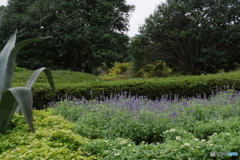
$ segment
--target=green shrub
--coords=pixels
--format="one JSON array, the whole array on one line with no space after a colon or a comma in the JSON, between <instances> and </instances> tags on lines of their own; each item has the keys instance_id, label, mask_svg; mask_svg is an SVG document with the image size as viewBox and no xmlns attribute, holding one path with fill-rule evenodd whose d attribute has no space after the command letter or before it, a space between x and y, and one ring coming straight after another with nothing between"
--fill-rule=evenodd
<instances>
[{"instance_id":1,"label":"green shrub","mask_svg":"<svg viewBox=\"0 0 240 160\"><path fill-rule=\"evenodd\" d=\"M28 132L27 126L23 116L16 113L12 120L11 129L6 132L6 134L0 134L0 159L22 159L27 160L50 159L93 159L97 157L91 156L87 158L83 156L84 152L80 150L84 143L88 143L89 140L78 135L73 132L74 124L64 120L61 116L56 116L52 115L51 111L38 111L34 110L34 116L36 132L32 133Z\"/></svg>"},{"instance_id":2,"label":"green shrub","mask_svg":"<svg viewBox=\"0 0 240 160\"><path fill-rule=\"evenodd\" d=\"M214 133L226 132L231 131L236 131L240 130L239 123L238 124L240 113L238 111L240 108L239 93L235 93L233 96L232 92L221 94L208 100L202 99L179 100L169 101L165 99L152 101L147 99L146 97L134 97L126 98L129 96L125 94L117 96L113 96L109 99L104 100L99 102L94 100L88 102L86 99L70 101L64 101L57 104L54 110L54 114L60 114L67 118L67 119L76 123L76 132L85 137L93 139L99 138L103 139L128 138L138 144L142 141L149 143L158 142L164 142L163 132L172 128L181 128L184 132L173 132L183 137L181 134L187 131L192 133L184 137L184 139L190 138L194 136L198 138L205 139ZM218 120L222 120L222 123L218 123Z\"/></svg>"},{"instance_id":3,"label":"green shrub","mask_svg":"<svg viewBox=\"0 0 240 160\"><path fill-rule=\"evenodd\" d=\"M97 81L95 80L100 81L100 78L96 76L89 74L80 72L76 72L60 70L54 70L50 72L52 72L55 84L70 83L79 83L92 82L92 81L96 82ZM14 73L14 76L13 83L26 83L31 75L34 71L24 71L20 72ZM36 81L36 83L43 84L47 83L48 82L46 77L42 73Z\"/></svg>"},{"instance_id":4,"label":"green shrub","mask_svg":"<svg viewBox=\"0 0 240 160\"><path fill-rule=\"evenodd\" d=\"M156 77L166 77L170 76L172 72L171 68L169 68L163 60L157 60L155 63L151 64L147 64L138 71L136 72L136 76L139 77L147 78Z\"/></svg>"},{"instance_id":5,"label":"green shrub","mask_svg":"<svg viewBox=\"0 0 240 160\"><path fill-rule=\"evenodd\" d=\"M16 66L18 65L16 63L14 67L14 72L16 72L27 71L27 69Z\"/></svg>"},{"instance_id":6,"label":"green shrub","mask_svg":"<svg viewBox=\"0 0 240 160\"><path fill-rule=\"evenodd\" d=\"M85 99L72 101L65 101L57 104L53 111L56 114L61 114L69 120L74 121L76 125L75 131L83 136L93 139L89 143L85 143L81 149L85 152L84 156L96 155L104 159L165 159L169 160L176 159L231 159L235 157L221 156L211 157L210 152L238 152L240 148L240 130L239 123L240 117L239 106L239 93L233 93L233 91L229 91L218 94L208 100L204 99L187 99L180 101L168 101L165 99L150 101L143 97L135 98L137 97L126 98L129 96L125 94L112 97L103 101L86 101ZM200 109L202 114L199 115L198 109Z\"/></svg>"},{"instance_id":7,"label":"green shrub","mask_svg":"<svg viewBox=\"0 0 240 160\"><path fill-rule=\"evenodd\" d=\"M190 127L190 125L186 125L185 129L193 133L194 135L195 136L201 139L207 139L212 135L215 133L220 133L223 131L228 132L226 131L232 132L236 131L240 131L240 124L239 126L240 117L229 117L231 118L223 119L217 119L209 120L206 122L201 121L197 121L193 124L190 124L195 126Z\"/></svg>"},{"instance_id":8,"label":"green shrub","mask_svg":"<svg viewBox=\"0 0 240 160\"><path fill-rule=\"evenodd\" d=\"M70 75L59 79L63 79L64 83L60 83L57 76L53 76L56 80L57 95L61 98L66 98L66 92L68 96L70 95L80 99L83 95L87 99L98 97L102 95L109 96L112 94L118 94L125 91L129 92L133 95L137 94L146 96L151 99L156 99L156 97L161 97L166 94L173 99L177 94L179 98L184 97L188 97L197 96L197 93L204 96L204 92L207 98L214 92L216 92L216 86L220 90L225 90L234 86L235 91L240 91L240 72L234 72L230 73L227 73L216 75L192 76L172 77L163 78L141 79L132 79L116 81L101 81L98 79L96 79L81 81L81 83L77 83L77 76L78 78L77 72L74 79L68 78ZM50 91L50 86L45 84L45 80L41 82L37 83L33 86L34 107L35 107L40 109L49 102L53 100L54 96ZM21 83L25 83L25 79L17 83L13 83L13 86L23 85ZM90 94L91 89L93 94L91 96ZM54 71L52 75L57 75ZM17 72L16 74L23 72Z\"/></svg>"},{"instance_id":9,"label":"green shrub","mask_svg":"<svg viewBox=\"0 0 240 160\"><path fill-rule=\"evenodd\" d=\"M122 74L128 70L133 68L132 67L132 66L130 62L122 63L116 62L114 66L115 67L113 67L110 69L108 70L110 71L108 75L112 76L116 76Z\"/></svg>"},{"instance_id":10,"label":"green shrub","mask_svg":"<svg viewBox=\"0 0 240 160\"><path fill-rule=\"evenodd\" d=\"M239 138L240 134L239 129L232 126L232 129L226 128L228 130L220 130L211 134L208 132L209 136L205 139L199 138L191 132L186 130L187 126L182 126L176 125L176 127L167 129L162 133L165 139L163 143L157 143L147 144L146 142L142 142L137 146L132 140L120 138L108 139L98 139L90 140L79 135L74 132L76 124L66 121L63 117L54 115L52 113L52 108L44 111L38 111L34 110L34 116L36 132L34 133L29 132L23 116L16 113L12 120L11 127L5 134L0 134L0 159L19 159L28 160L51 159L114 159L118 160L125 159L133 160L138 159L164 159L168 160L181 159L209 159L224 160L235 158L228 156L219 156L211 157L209 152L239 152L240 148L240 142ZM232 120L232 124L227 122L223 125L237 125L239 121L239 117L234 117ZM72 112L76 111L72 107ZM209 125L214 126L213 122ZM218 123L224 122L224 118L223 120ZM202 130L196 130L200 132Z\"/></svg>"},{"instance_id":11,"label":"green shrub","mask_svg":"<svg viewBox=\"0 0 240 160\"><path fill-rule=\"evenodd\" d=\"M143 142L139 145L135 145L131 140L127 139L118 138L113 140L103 140L101 139L93 140L89 143L86 143L82 148L85 153L96 155L104 159L114 159L118 160L125 159L131 160L140 159L164 159L168 160L183 159L191 160L198 159L206 160L210 159L223 160L232 159L235 157L227 156L219 156L211 157L209 152L238 152L240 148L239 146L240 142L238 137L240 134L236 132L222 132L218 134L213 134L209 140L195 138L191 133L181 130L176 129L172 129L165 132L164 135L167 137L165 143L147 144Z\"/></svg>"},{"instance_id":12,"label":"green shrub","mask_svg":"<svg viewBox=\"0 0 240 160\"><path fill-rule=\"evenodd\" d=\"M128 79L129 79L134 77L132 69L133 68L131 63L130 62L122 63L116 62L114 66L110 70L109 68L109 73L102 76L102 79L105 80L109 81L110 80Z\"/></svg>"}]
</instances>

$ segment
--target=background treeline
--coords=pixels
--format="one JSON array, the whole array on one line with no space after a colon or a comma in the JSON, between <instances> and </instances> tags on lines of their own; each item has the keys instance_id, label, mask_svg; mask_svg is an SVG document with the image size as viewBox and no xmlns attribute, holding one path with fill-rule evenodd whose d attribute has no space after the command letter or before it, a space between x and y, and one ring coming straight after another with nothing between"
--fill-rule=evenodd
<instances>
[{"instance_id":1,"label":"background treeline","mask_svg":"<svg viewBox=\"0 0 240 160\"><path fill-rule=\"evenodd\" d=\"M209 73L216 73L220 70L227 72L236 69L240 62L239 56L240 38L240 2L236 0L201 0L197 1L185 0L168 0L164 3L158 5L153 13L149 17L145 19L145 23L139 28L139 34L134 37L130 38L126 35L129 19L131 14L134 10L134 6L127 4L125 0L94 0L90 1L76 0L65 1L61 0L57 1L53 0L10 0L8 6L0 8L4 10L5 18L0 36L1 40L1 48L6 41L15 29L19 29L18 41L30 38L41 37L52 35L52 38L40 44L30 46L23 49L19 55L17 63L19 67L30 69L35 69L43 66L53 69L60 69L99 74L105 69L111 68L115 62L130 62L124 67L131 70L130 73L140 77L156 77L167 76L171 74L197 75ZM132 64L130 68L128 64Z\"/></svg>"},{"instance_id":2,"label":"background treeline","mask_svg":"<svg viewBox=\"0 0 240 160\"><path fill-rule=\"evenodd\" d=\"M198 75L204 73L216 73L217 71L222 69L228 71L235 69L238 65L240 61L239 57L240 23L240 2L236 0L200 0L196 1L188 0L167 0L167 2L158 6L152 15L145 20L145 24L141 26L139 30L140 34L132 39L131 46L134 64L136 71L143 67L145 64L152 63L157 60L165 60L170 67L176 72L193 75Z\"/></svg>"},{"instance_id":3,"label":"background treeline","mask_svg":"<svg viewBox=\"0 0 240 160\"><path fill-rule=\"evenodd\" d=\"M81 0L71 0L67 1L63 0L14 0L10 0L4 11L4 20L1 34L2 42L3 40L2 46L15 29L19 29L17 41L35 37L43 37L53 35L51 39L43 43L36 45L34 44L23 49L19 55L17 62L18 66L30 69L34 69L45 66L51 69L69 69L77 71L91 73L98 67L103 65L103 62L107 67L111 67L113 61L122 61L126 54L129 37L125 33L128 29L128 23L130 15L134 8L132 5L127 5L125 0L93 0L89 1Z\"/></svg>"}]
</instances>

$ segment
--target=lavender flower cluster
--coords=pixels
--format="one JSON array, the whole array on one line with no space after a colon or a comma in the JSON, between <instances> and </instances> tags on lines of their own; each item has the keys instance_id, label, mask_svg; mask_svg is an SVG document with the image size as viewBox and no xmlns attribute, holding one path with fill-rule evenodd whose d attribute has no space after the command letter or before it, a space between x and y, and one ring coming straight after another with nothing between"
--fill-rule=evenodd
<instances>
[{"instance_id":1,"label":"lavender flower cluster","mask_svg":"<svg viewBox=\"0 0 240 160\"><path fill-rule=\"evenodd\" d=\"M70 96L65 96L68 98L63 99L59 97L59 101L68 101L68 106L85 106L89 109L94 109L100 110L104 108L100 106L109 107L116 110L124 110L136 114L143 113L140 111L147 111L151 112L155 114L164 114L169 116L173 118L185 114L191 114L193 115L197 113L198 109L202 109L209 110L209 113L217 111L219 107L227 106L231 108L230 114L238 115L240 111L236 108L240 103L240 92L226 91L219 91L216 95L212 95L208 97L201 98L201 94L196 96L197 97L179 98L176 94L172 100L170 95L164 95L160 98L156 98L154 101L147 98L149 97L137 95L132 95L127 92L123 92L120 94L111 95L110 97L103 96L97 97L93 100L88 100L83 97L81 99L77 99L71 100L73 98ZM48 104L51 106L58 106L52 102Z\"/></svg>"}]
</instances>

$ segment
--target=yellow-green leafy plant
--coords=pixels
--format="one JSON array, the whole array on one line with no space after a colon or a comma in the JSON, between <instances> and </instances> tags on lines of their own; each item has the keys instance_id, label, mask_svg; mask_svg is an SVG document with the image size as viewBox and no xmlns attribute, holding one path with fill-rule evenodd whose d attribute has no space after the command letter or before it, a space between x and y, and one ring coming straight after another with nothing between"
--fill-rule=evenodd
<instances>
[{"instance_id":1,"label":"yellow-green leafy plant","mask_svg":"<svg viewBox=\"0 0 240 160\"><path fill-rule=\"evenodd\" d=\"M133 68L131 63L129 62L123 63L115 62L114 66L113 67L109 69L109 73L104 75L103 78L105 80L114 79L118 78L116 79L128 79L133 77L133 75L132 68Z\"/></svg>"},{"instance_id":2,"label":"yellow-green leafy plant","mask_svg":"<svg viewBox=\"0 0 240 160\"><path fill-rule=\"evenodd\" d=\"M113 66L110 70L109 68L110 73L108 75L112 76L116 76L122 74L127 71L127 70L132 69L131 63L127 62L126 63L122 63L116 62L114 66L114 68Z\"/></svg>"},{"instance_id":3,"label":"yellow-green leafy plant","mask_svg":"<svg viewBox=\"0 0 240 160\"><path fill-rule=\"evenodd\" d=\"M171 68L168 67L165 61L161 60L157 60L156 62L151 64L147 64L136 73L136 76L139 77L149 78L154 77L166 77L170 76L171 72L172 72Z\"/></svg>"},{"instance_id":4,"label":"yellow-green leafy plant","mask_svg":"<svg viewBox=\"0 0 240 160\"><path fill-rule=\"evenodd\" d=\"M0 133L5 133L11 120L13 116L15 111L19 112L21 109L23 113L29 127L32 132L34 132L33 120L33 116L32 105L33 105L31 88L39 75L43 70L46 75L48 79L50 85L54 93L55 93L54 81L52 76L51 71L44 67L37 70L33 73L30 79L25 87L17 87L11 88L14 70L15 61L17 57L19 50L29 43L34 42L42 41L51 37L38 38L36 39L31 39L25 40L15 45L16 39L17 31L15 31L6 44L0 54ZM3 12L1 12L0 17L0 27L3 19Z\"/></svg>"}]
</instances>

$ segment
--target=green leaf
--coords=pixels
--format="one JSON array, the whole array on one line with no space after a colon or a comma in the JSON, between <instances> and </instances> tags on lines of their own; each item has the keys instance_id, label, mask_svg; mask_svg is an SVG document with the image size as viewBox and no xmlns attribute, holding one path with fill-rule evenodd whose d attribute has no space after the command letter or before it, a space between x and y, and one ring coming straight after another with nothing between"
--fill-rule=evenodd
<instances>
[{"instance_id":1,"label":"green leaf","mask_svg":"<svg viewBox=\"0 0 240 160\"><path fill-rule=\"evenodd\" d=\"M6 72L7 68L8 58L11 52L15 45L17 31L15 31L13 35L10 38L8 42L3 49L0 54L0 74L1 72L0 81L0 103L1 101L2 92L3 92L6 80Z\"/></svg>"},{"instance_id":2,"label":"green leaf","mask_svg":"<svg viewBox=\"0 0 240 160\"><path fill-rule=\"evenodd\" d=\"M30 80L29 80L27 85L26 86L26 87L31 88L42 71L43 72L46 74L46 75L49 83L55 95L55 89L53 77L50 70L44 67L43 67L39 69L34 72L30 78Z\"/></svg>"},{"instance_id":3,"label":"green leaf","mask_svg":"<svg viewBox=\"0 0 240 160\"><path fill-rule=\"evenodd\" d=\"M12 95L10 91L6 90L8 91L5 91L2 95L2 100L0 104L0 133L4 133L6 130L8 126L10 121L13 116L17 103L15 99Z\"/></svg>"},{"instance_id":4,"label":"green leaf","mask_svg":"<svg viewBox=\"0 0 240 160\"><path fill-rule=\"evenodd\" d=\"M50 70L44 67L43 67L39 69L34 72L30 78L30 80L29 80L27 85L25 86L30 89L31 89L36 80L41 73L44 72L46 75L49 83L52 89L54 94L56 94L55 89L53 77ZM21 109L19 105L16 110L17 113L19 113Z\"/></svg>"},{"instance_id":5,"label":"green leaf","mask_svg":"<svg viewBox=\"0 0 240 160\"><path fill-rule=\"evenodd\" d=\"M14 87L16 88L11 88L3 92L2 99L0 106L0 133L4 133L6 130L14 114L15 109L16 111L17 104L19 104L22 109L24 116L28 124L31 131L34 132L33 122L32 105L33 105L32 98L32 94L30 89L26 87Z\"/></svg>"},{"instance_id":6,"label":"green leaf","mask_svg":"<svg viewBox=\"0 0 240 160\"><path fill-rule=\"evenodd\" d=\"M0 54L0 74L1 72L0 81L0 133L4 133L6 130L15 111L18 104L19 104L23 111L25 117L30 128L33 133L34 131L33 125L32 106L32 96L31 89L28 87L24 87L10 88L12 84L13 74L14 70L14 66L18 52L22 48L26 45L32 42L36 42L41 41L51 37L47 37L35 39L31 39L23 41L19 43L15 46L17 30L16 30L12 36L10 38L8 42L3 49ZM55 92L52 75L51 75L50 71L45 71L48 78L50 84L54 91ZM30 80L30 82L34 82L34 80ZM38 72L42 71L38 70ZM46 69L41 69L44 70Z\"/></svg>"},{"instance_id":7,"label":"green leaf","mask_svg":"<svg viewBox=\"0 0 240 160\"><path fill-rule=\"evenodd\" d=\"M38 38L36 39L31 39L25 40L19 43L15 46L16 38L17 31L16 30L9 40L0 54L0 65L1 63L0 70L1 75L0 80L0 102L1 100L1 93L5 90L11 87L12 83L13 74L14 70L14 66L18 52L22 48L26 45L32 42L36 42L45 40L51 37Z\"/></svg>"},{"instance_id":8,"label":"green leaf","mask_svg":"<svg viewBox=\"0 0 240 160\"><path fill-rule=\"evenodd\" d=\"M13 76L14 70L14 66L16 59L17 55L20 50L21 49L28 44L33 42L37 42L45 40L51 37L52 36L47 36L49 37L38 38L34 39L30 39L22 41L15 46L12 50L10 55L9 56L8 60L7 69L6 81L5 88L7 89L11 87L12 83Z\"/></svg>"}]
</instances>

